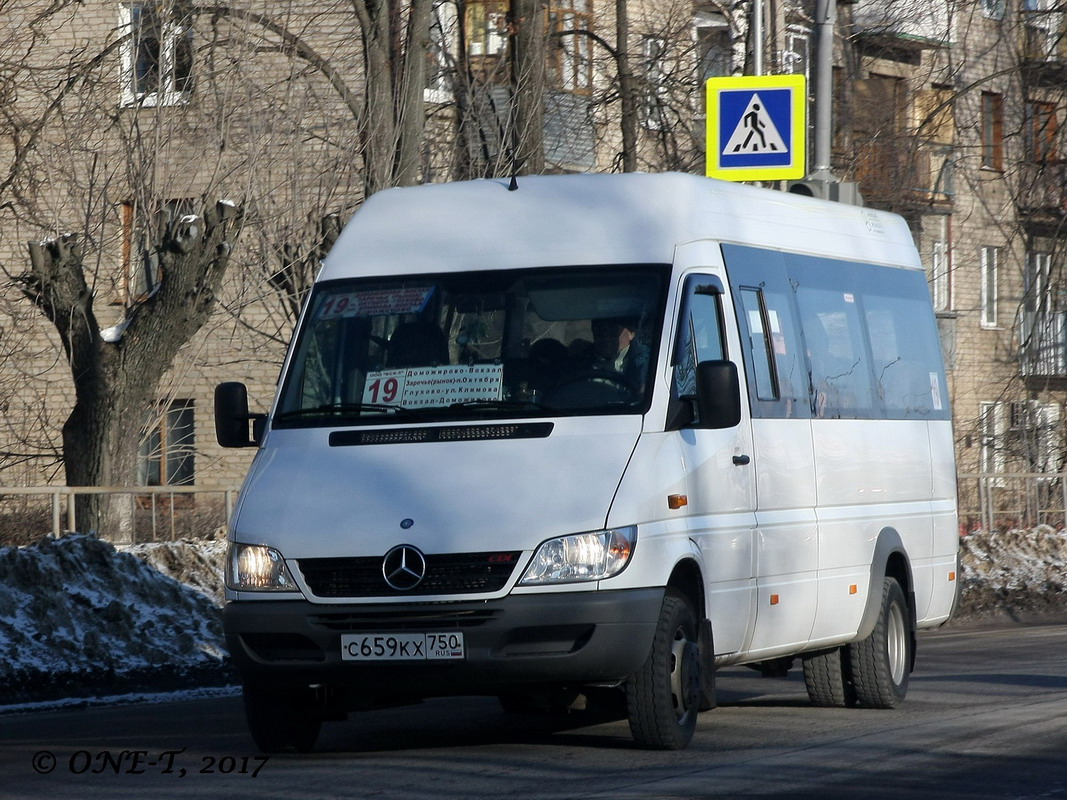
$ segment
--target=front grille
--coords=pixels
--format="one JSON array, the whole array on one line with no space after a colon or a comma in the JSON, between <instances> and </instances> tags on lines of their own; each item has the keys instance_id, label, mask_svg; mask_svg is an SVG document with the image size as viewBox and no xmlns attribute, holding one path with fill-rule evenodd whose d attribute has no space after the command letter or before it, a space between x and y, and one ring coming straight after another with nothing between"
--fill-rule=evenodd
<instances>
[{"instance_id":1,"label":"front grille","mask_svg":"<svg viewBox=\"0 0 1067 800\"><path fill-rule=\"evenodd\" d=\"M518 563L521 551L426 555L426 576L414 589L403 591L394 589L385 582L383 571L383 556L370 557L301 559L297 562L305 581L315 596L327 598L399 596L416 596L497 592L506 585Z\"/></svg>"},{"instance_id":2,"label":"front grille","mask_svg":"<svg viewBox=\"0 0 1067 800\"><path fill-rule=\"evenodd\" d=\"M338 612L324 612L308 616L309 623L314 626L337 631L385 631L389 632L468 629L484 625L499 617L500 611L486 608L455 610L455 603L431 603L427 604L410 604L402 611L375 612L370 606L367 610Z\"/></svg>"},{"instance_id":3,"label":"front grille","mask_svg":"<svg viewBox=\"0 0 1067 800\"><path fill-rule=\"evenodd\" d=\"M334 447L412 443L447 442L510 439L547 438L553 430L553 422L537 423L512 423L468 425L443 427L428 427L385 429L366 429L335 431L329 435L329 446Z\"/></svg>"}]
</instances>

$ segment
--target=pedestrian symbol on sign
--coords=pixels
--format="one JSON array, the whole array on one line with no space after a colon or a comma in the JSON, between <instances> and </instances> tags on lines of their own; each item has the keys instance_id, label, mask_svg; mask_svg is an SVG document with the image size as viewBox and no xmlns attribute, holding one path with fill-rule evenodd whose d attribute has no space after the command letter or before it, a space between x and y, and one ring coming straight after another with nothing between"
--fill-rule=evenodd
<instances>
[{"instance_id":1,"label":"pedestrian symbol on sign","mask_svg":"<svg viewBox=\"0 0 1067 800\"><path fill-rule=\"evenodd\" d=\"M788 149L771 116L767 113L765 105L758 94L754 93L723 150L723 155L772 152L784 153Z\"/></svg>"}]
</instances>

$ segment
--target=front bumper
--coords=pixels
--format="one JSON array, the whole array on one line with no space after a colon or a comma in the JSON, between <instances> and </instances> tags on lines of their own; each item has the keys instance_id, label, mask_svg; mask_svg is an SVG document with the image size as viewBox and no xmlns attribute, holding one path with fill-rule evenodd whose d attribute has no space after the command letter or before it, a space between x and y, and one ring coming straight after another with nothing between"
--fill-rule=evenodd
<instances>
[{"instance_id":1,"label":"front bumper","mask_svg":"<svg viewBox=\"0 0 1067 800\"><path fill-rule=\"evenodd\" d=\"M222 615L230 655L245 681L278 685L319 684L365 695L424 697L457 694L496 694L513 687L541 684L591 684L620 681L641 667L650 651L664 593L662 588L507 596L498 600L448 603L325 605L302 601L240 601L227 603ZM461 661L393 661L362 663L341 661L341 635L347 633L464 632L466 658Z\"/></svg>"}]
</instances>

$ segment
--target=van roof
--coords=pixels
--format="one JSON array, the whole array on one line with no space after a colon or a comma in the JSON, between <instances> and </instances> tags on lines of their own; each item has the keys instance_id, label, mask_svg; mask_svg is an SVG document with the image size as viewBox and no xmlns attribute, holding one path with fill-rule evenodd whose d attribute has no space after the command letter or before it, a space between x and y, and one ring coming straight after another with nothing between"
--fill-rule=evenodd
<instances>
[{"instance_id":1,"label":"van roof","mask_svg":"<svg viewBox=\"0 0 1067 800\"><path fill-rule=\"evenodd\" d=\"M901 217L885 212L681 173L628 173L539 176L519 176L516 191L509 191L509 179L488 179L383 190L370 197L347 225L326 260L320 277L328 279L357 276L410 274L539 266L672 262L676 244L707 239L823 255L829 257L921 268L909 229Z\"/></svg>"}]
</instances>

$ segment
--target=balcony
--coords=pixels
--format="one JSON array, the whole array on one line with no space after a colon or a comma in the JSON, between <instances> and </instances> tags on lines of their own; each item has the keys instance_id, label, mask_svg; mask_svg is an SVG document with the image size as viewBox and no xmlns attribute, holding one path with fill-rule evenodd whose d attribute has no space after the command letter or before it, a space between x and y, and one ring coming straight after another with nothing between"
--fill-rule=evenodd
<instances>
[{"instance_id":1,"label":"balcony","mask_svg":"<svg viewBox=\"0 0 1067 800\"><path fill-rule=\"evenodd\" d=\"M862 38L905 50L918 50L951 46L952 32L947 3L931 3L926 0L858 0L853 7L853 24L856 31Z\"/></svg>"},{"instance_id":2,"label":"balcony","mask_svg":"<svg viewBox=\"0 0 1067 800\"><path fill-rule=\"evenodd\" d=\"M923 143L917 137L901 136L888 139L860 141L855 148L855 178L859 182L862 195L871 205L902 212L924 207L945 207L951 202L953 195L953 160L954 148L948 145L934 145Z\"/></svg>"},{"instance_id":3,"label":"balcony","mask_svg":"<svg viewBox=\"0 0 1067 800\"><path fill-rule=\"evenodd\" d=\"M1067 27L1064 23L1064 12L1047 10L1028 10L1022 12L1023 16L1019 44L1021 65L1027 77L1035 82L1047 85L1061 85L1067 78Z\"/></svg>"},{"instance_id":4,"label":"balcony","mask_svg":"<svg viewBox=\"0 0 1067 800\"><path fill-rule=\"evenodd\" d=\"M1021 374L1025 377L1067 377L1067 312L1025 312L1021 315L1019 329L1020 357Z\"/></svg>"},{"instance_id":5,"label":"balcony","mask_svg":"<svg viewBox=\"0 0 1067 800\"><path fill-rule=\"evenodd\" d=\"M1016 202L1020 212L1034 222L1046 221L1053 222L1061 220L1067 212L1067 162L1058 161L1041 163L1026 162L1019 164L1016 192Z\"/></svg>"}]
</instances>

